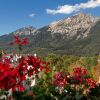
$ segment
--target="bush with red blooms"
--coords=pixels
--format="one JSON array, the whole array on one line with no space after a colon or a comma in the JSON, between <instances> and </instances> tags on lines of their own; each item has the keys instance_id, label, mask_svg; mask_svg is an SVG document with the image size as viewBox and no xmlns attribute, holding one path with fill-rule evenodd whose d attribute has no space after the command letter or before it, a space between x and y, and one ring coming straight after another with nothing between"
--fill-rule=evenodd
<instances>
[{"instance_id":1,"label":"bush with red blooms","mask_svg":"<svg viewBox=\"0 0 100 100\"><path fill-rule=\"evenodd\" d=\"M66 85L67 79L67 74L63 72L58 72L54 74L54 85L56 85L60 87L64 87Z\"/></svg>"},{"instance_id":2,"label":"bush with red blooms","mask_svg":"<svg viewBox=\"0 0 100 100\"><path fill-rule=\"evenodd\" d=\"M19 63L15 66L10 63L9 59L7 59L3 58L0 62L0 89L2 90L9 91L11 88L15 97L16 95L16 94L19 90L19 93L23 92L22 95L25 91L26 90L23 82L26 81L26 76L30 77L36 74L39 75L42 70L45 71L46 77L46 78L39 78L39 80L36 85L33 90L33 94L32 93L31 95L32 91L27 93L27 97L31 96L31 98L37 98L38 98L39 95L42 94L44 99L45 98L49 97L48 96L52 99L56 97L56 98L61 99L62 99L66 96L73 96L71 95L73 94L75 98L77 97L75 97L80 90L82 95L90 93L85 91L89 90L96 87L96 81L91 78L88 77L88 70L84 68L81 67L73 68L73 72L72 73L60 72L53 72L53 74L51 74L50 73L52 73L52 70L50 70L47 68L48 64L40 59L40 58L32 56L25 56L27 57L22 57L19 61ZM50 75L54 75L52 76L47 76ZM53 90L50 89L53 87ZM22 98L23 98L23 96L19 97ZM50 79L50 81L47 80ZM45 77L44 74L43 76ZM40 98L42 98L42 97L39 97ZM49 73L48 75L48 71ZM71 94L69 93L73 93ZM34 94L34 96L32 95ZM33 99L29 99L31 100Z\"/></svg>"},{"instance_id":3,"label":"bush with red blooms","mask_svg":"<svg viewBox=\"0 0 100 100\"><path fill-rule=\"evenodd\" d=\"M89 78L88 71L86 68L78 67L77 68L73 68L73 70L72 77L74 81L75 79L77 83L78 82L80 84L87 84L90 88L94 88L96 84L96 82L93 78Z\"/></svg>"},{"instance_id":4,"label":"bush with red blooms","mask_svg":"<svg viewBox=\"0 0 100 100\"><path fill-rule=\"evenodd\" d=\"M87 69L82 67L75 67L71 73L60 71L62 72L54 72L57 70L52 70L48 68L47 68L49 63L43 61L39 58L35 56L31 56L31 55L29 56L21 57L18 63L15 65L10 62L10 58L5 58L4 56L1 60L0 58L0 90L2 91L6 91L6 97L8 91L12 90L12 94L10 95L8 100L13 100L13 98L17 100L39 100L48 100L46 99L55 100L55 99L62 100L85 100L82 98L87 98L89 94L89 97L93 95L90 94L92 94L91 90L95 91L95 88L98 89L96 83L96 81L92 78L89 77L89 74ZM9 45L17 44L20 50L22 50L22 45L27 45L28 43L28 42L27 38L20 39L19 36L15 36L14 39L15 39L14 42L10 43ZM31 87L31 89L27 90L25 86L25 82L27 82L27 77L31 77L34 76L36 75L35 79L36 78L37 78L35 86ZM98 86L99 88L100 90L100 86ZM0 97L1 99L1 94ZM98 93L100 93L99 91ZM96 93L95 94L96 96Z\"/></svg>"},{"instance_id":5,"label":"bush with red blooms","mask_svg":"<svg viewBox=\"0 0 100 100\"><path fill-rule=\"evenodd\" d=\"M95 88L96 84L96 81L95 80L91 78L87 78L86 81L89 87L91 88Z\"/></svg>"},{"instance_id":6,"label":"bush with red blooms","mask_svg":"<svg viewBox=\"0 0 100 100\"><path fill-rule=\"evenodd\" d=\"M78 98L79 97L83 95L83 96L87 97L91 91L89 90L94 89L95 89L96 85L96 81L92 78L89 77L88 71L86 68L78 67L77 67L72 69L74 70L70 73L69 74L64 72L58 72L54 74L53 79L54 77L53 83L55 86L55 91L56 92L52 91L54 98L55 96L59 99L64 99L65 96L67 98L65 98L66 100L70 97L73 97L69 99L72 100L77 100ZM80 100L83 98L79 99ZM74 97L74 99L72 98Z\"/></svg>"},{"instance_id":7,"label":"bush with red blooms","mask_svg":"<svg viewBox=\"0 0 100 100\"><path fill-rule=\"evenodd\" d=\"M96 83L96 81L91 78L89 78L88 71L86 68L79 67L73 68L73 72L69 74L68 74L64 72L58 72L54 74L54 84L60 87L65 87L67 83L68 85L69 81L67 80L70 80L70 83L75 84L83 84L87 85L91 88L95 87Z\"/></svg>"},{"instance_id":8,"label":"bush with red blooms","mask_svg":"<svg viewBox=\"0 0 100 100\"><path fill-rule=\"evenodd\" d=\"M1 90L10 91L8 90L17 91L24 92L25 88L24 83L22 83L26 80L26 76L30 77L33 76L33 75L38 73L44 69L48 70L47 65L47 63L42 61L42 60L37 57L31 56L25 56L27 57L22 57L20 60L19 65L18 63L15 67L14 65L12 66L9 61L9 59L7 59L3 58L0 62L0 88ZM32 67L29 67L30 66Z\"/></svg>"},{"instance_id":9,"label":"bush with red blooms","mask_svg":"<svg viewBox=\"0 0 100 100\"><path fill-rule=\"evenodd\" d=\"M85 78L88 77L88 70L86 68L78 67L77 68L73 68L72 76L73 80L74 80L79 83L84 83L85 82Z\"/></svg>"}]
</instances>

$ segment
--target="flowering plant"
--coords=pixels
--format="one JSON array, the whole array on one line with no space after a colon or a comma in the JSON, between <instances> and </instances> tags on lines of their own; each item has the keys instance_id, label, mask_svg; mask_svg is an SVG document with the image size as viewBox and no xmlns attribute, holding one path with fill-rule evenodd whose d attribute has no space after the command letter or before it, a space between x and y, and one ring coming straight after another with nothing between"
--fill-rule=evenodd
<instances>
[{"instance_id":1,"label":"flowering plant","mask_svg":"<svg viewBox=\"0 0 100 100\"><path fill-rule=\"evenodd\" d=\"M18 45L19 50L22 50L22 45L26 45L25 46L29 44L28 39L28 38L19 39L21 38L18 36L14 36L14 41L9 43L9 46L11 46L15 44Z\"/></svg>"},{"instance_id":2,"label":"flowering plant","mask_svg":"<svg viewBox=\"0 0 100 100\"><path fill-rule=\"evenodd\" d=\"M33 98L46 100L46 99L50 98L51 99L59 99L59 100L71 98L69 99L72 100L74 99L78 100L79 94L84 95L89 95L89 93L91 89L95 89L96 85L96 81L92 78L89 77L89 74L87 69L82 67L77 67L73 68L72 72L68 73L69 72L60 71L56 72L56 70L52 70L48 68L48 63L42 60L36 56L29 55L27 56L22 56L16 64L11 63L11 58L8 58L4 57L1 59L0 60L0 89L1 91L5 91L7 92L11 90L12 92L9 97L10 97L8 100L10 100L11 96L12 95L18 99L15 100L21 99L25 100L25 98L31 98L30 100L34 99ZM12 45L14 44L18 45L19 49L22 50L22 45L28 45L28 41L27 38L20 39L19 36L15 36L14 39L15 39L14 42L13 42L8 45ZM35 85L33 86L31 86L29 82L27 82L27 77L31 79L32 81L32 78L30 78L34 76L34 79L34 80L37 79ZM26 88L26 83L32 87L28 90ZM24 99L23 95L26 95ZM21 97L19 98L17 98L17 96ZM35 77L36 76L37 74L37 77ZM26 93L27 90L28 92ZM80 92L81 90L81 94Z\"/></svg>"}]
</instances>

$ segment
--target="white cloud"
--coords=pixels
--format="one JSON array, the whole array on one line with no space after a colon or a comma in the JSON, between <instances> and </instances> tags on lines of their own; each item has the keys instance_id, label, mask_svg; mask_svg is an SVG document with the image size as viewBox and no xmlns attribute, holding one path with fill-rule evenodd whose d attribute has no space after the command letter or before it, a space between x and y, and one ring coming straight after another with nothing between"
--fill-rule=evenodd
<instances>
[{"instance_id":1,"label":"white cloud","mask_svg":"<svg viewBox=\"0 0 100 100\"><path fill-rule=\"evenodd\" d=\"M33 13L29 14L29 17L34 17L35 15L36 14Z\"/></svg>"},{"instance_id":2,"label":"white cloud","mask_svg":"<svg viewBox=\"0 0 100 100\"><path fill-rule=\"evenodd\" d=\"M73 5L68 5L58 6L57 9L46 9L46 12L49 14L54 14L52 15L59 14L68 14L79 11L81 9L86 9L91 8L100 7L100 0L89 0L88 2L84 3L77 4Z\"/></svg>"}]
</instances>

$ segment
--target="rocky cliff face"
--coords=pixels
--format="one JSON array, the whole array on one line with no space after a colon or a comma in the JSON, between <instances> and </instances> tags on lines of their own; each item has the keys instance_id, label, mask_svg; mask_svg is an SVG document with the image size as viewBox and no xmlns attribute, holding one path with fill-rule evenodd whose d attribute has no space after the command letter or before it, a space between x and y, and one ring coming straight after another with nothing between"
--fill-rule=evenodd
<instances>
[{"instance_id":1,"label":"rocky cliff face","mask_svg":"<svg viewBox=\"0 0 100 100\"><path fill-rule=\"evenodd\" d=\"M49 25L49 27L48 31L51 31L52 34L59 33L67 35L66 36L66 37L71 38L75 36L77 36L76 39L83 38L87 37L90 32L90 30L100 19L100 18L91 16L92 15L82 14L84 13L79 13L79 14L72 16L73 17L63 19L59 21L54 22Z\"/></svg>"}]
</instances>

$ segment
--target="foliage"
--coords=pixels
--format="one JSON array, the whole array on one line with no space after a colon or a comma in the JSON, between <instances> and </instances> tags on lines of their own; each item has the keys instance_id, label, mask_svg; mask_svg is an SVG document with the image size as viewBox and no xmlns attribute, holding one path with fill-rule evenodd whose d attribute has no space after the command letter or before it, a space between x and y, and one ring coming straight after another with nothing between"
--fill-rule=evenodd
<instances>
[{"instance_id":1,"label":"foliage","mask_svg":"<svg viewBox=\"0 0 100 100\"><path fill-rule=\"evenodd\" d=\"M27 56L22 56L17 63L11 63L11 58L9 58L2 56L2 58L0 60L0 96L1 98L4 94L5 95L7 100L48 100L84 100L84 98L87 99L94 100L100 97L100 83L98 84L97 85L97 81L93 79L90 72L91 72L91 68L94 68L97 64L98 66L97 58L95 57L80 57L69 55L62 55L52 54L54 53L50 54L44 58L45 61L36 56L29 55ZM17 44L18 48L20 44L21 45L27 45L28 43L26 38L25 38L21 40L19 37L20 36L15 36L15 41L12 43ZM35 83L32 87L31 82L33 80L35 80Z\"/></svg>"}]
</instances>

